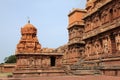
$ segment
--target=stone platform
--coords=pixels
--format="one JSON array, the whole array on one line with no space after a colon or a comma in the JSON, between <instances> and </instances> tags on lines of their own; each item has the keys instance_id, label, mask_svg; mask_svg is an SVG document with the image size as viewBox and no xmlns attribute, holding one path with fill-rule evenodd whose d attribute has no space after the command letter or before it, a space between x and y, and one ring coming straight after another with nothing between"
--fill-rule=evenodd
<instances>
[{"instance_id":1,"label":"stone platform","mask_svg":"<svg viewBox=\"0 0 120 80\"><path fill-rule=\"evenodd\" d=\"M41 77L34 77L20 78L0 78L0 80L120 80L120 77L110 76L105 76L101 75L99 76L55 76Z\"/></svg>"},{"instance_id":2,"label":"stone platform","mask_svg":"<svg viewBox=\"0 0 120 80\"><path fill-rule=\"evenodd\" d=\"M13 77L16 77L14 78L19 77L31 77L35 76L33 77L47 76L61 76L66 75L63 69L61 68L52 67L50 68L46 68L36 69L38 68L26 69L18 70L13 73Z\"/></svg>"}]
</instances>

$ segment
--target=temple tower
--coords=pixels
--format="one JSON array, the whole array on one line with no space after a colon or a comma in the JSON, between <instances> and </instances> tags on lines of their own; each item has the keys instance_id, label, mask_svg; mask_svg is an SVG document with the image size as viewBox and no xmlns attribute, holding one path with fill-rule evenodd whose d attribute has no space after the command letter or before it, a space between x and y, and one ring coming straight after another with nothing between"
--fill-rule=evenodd
<instances>
[{"instance_id":1,"label":"temple tower","mask_svg":"<svg viewBox=\"0 0 120 80\"><path fill-rule=\"evenodd\" d=\"M21 39L19 42L17 46L16 54L18 54L25 53L23 54L28 53L40 53L41 49L41 45L38 40L37 37L37 30L33 25L28 22L22 29L21 27L21 36L22 34Z\"/></svg>"},{"instance_id":2,"label":"temple tower","mask_svg":"<svg viewBox=\"0 0 120 80\"><path fill-rule=\"evenodd\" d=\"M68 47L68 51L66 55L67 55L66 62L67 63L72 64L78 61L79 58L82 57L83 54L82 54L84 50L84 45L85 45L84 41L82 41L83 34L84 30L84 21L82 19L86 12L85 10L79 9L74 9L69 13L68 18L69 16L69 23L68 28L69 38Z\"/></svg>"},{"instance_id":3,"label":"temple tower","mask_svg":"<svg viewBox=\"0 0 120 80\"><path fill-rule=\"evenodd\" d=\"M38 65L38 63L40 60L41 59L37 56L40 54L41 50L41 45L38 40L37 37L37 30L31 23L30 25L30 20L26 25L21 28L21 35L22 35L20 40L18 44L17 45L16 54L15 54L17 58L16 70L19 71L20 69L31 68L38 67L40 66L40 62Z\"/></svg>"}]
</instances>

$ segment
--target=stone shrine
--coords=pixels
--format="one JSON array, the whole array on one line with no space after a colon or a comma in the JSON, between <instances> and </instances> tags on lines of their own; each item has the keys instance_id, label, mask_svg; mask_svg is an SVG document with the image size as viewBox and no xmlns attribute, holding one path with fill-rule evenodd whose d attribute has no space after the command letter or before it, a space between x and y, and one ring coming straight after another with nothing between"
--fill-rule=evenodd
<instances>
[{"instance_id":1,"label":"stone shrine","mask_svg":"<svg viewBox=\"0 0 120 80\"><path fill-rule=\"evenodd\" d=\"M14 76L15 77L19 77L36 76L45 76L58 75L62 75L64 74L64 70L62 68L62 59L63 53L59 53L55 52L55 50L54 49L46 48L41 48L41 44L39 42L37 38L37 30L31 23L30 25L30 21L28 21L28 23L22 28L21 29L21 39L17 46L16 53L17 61L14 73L13 72Z\"/></svg>"}]
</instances>

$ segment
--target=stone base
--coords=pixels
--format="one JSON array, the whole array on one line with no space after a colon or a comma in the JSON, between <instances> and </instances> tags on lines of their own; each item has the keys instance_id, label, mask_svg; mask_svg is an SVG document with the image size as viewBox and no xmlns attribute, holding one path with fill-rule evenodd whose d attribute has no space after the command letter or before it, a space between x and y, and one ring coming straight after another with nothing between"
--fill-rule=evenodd
<instances>
[{"instance_id":1,"label":"stone base","mask_svg":"<svg viewBox=\"0 0 120 80\"><path fill-rule=\"evenodd\" d=\"M82 75L80 76L85 75L100 75L100 71L98 70L75 70L77 71L72 71L72 74L77 75Z\"/></svg>"},{"instance_id":2,"label":"stone base","mask_svg":"<svg viewBox=\"0 0 120 80\"><path fill-rule=\"evenodd\" d=\"M13 77L33 77L46 76L62 76L66 75L63 69L61 68L48 68L44 69L46 68L43 68L39 69L27 69L17 70L13 73Z\"/></svg>"}]
</instances>

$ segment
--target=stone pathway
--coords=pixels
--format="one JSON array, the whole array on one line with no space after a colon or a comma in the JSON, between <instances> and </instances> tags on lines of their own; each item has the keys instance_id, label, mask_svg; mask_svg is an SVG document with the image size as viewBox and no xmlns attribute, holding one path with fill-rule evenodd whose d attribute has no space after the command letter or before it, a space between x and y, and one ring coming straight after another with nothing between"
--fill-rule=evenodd
<instances>
[{"instance_id":1,"label":"stone pathway","mask_svg":"<svg viewBox=\"0 0 120 80\"><path fill-rule=\"evenodd\" d=\"M23 78L19 79L21 78L0 78L0 80L120 80L120 77L108 76L55 76L53 77L37 77Z\"/></svg>"}]
</instances>

